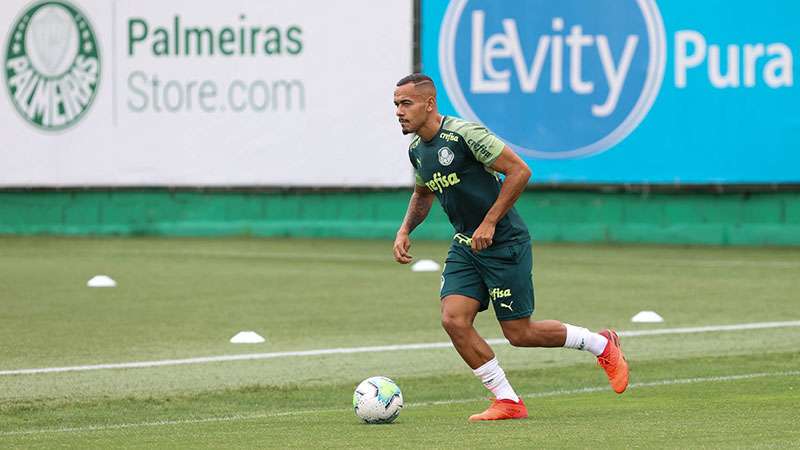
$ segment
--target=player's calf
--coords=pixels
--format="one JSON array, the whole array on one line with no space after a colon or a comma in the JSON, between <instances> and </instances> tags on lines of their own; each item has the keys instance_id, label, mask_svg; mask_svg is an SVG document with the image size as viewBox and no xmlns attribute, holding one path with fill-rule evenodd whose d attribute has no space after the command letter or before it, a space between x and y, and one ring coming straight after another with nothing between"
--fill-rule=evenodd
<instances>
[{"instance_id":1,"label":"player's calf","mask_svg":"<svg viewBox=\"0 0 800 450\"><path fill-rule=\"evenodd\" d=\"M553 320L532 321L528 317L519 319L501 321L501 327L504 335L511 345L518 347L562 347L565 341L565 330L561 322Z\"/></svg>"}]
</instances>

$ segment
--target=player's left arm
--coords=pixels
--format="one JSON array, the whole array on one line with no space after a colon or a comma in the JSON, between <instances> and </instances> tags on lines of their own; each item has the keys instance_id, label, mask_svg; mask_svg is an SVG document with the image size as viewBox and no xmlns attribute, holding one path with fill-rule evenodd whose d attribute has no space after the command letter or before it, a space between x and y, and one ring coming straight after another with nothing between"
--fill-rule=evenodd
<instances>
[{"instance_id":1,"label":"player's left arm","mask_svg":"<svg viewBox=\"0 0 800 450\"><path fill-rule=\"evenodd\" d=\"M500 154L490 166L495 171L504 174L505 178L497 199L485 216L482 222L472 235L472 250L479 251L492 245L494 233L497 224L513 206L527 185L531 175L531 171L528 165L508 146L504 146Z\"/></svg>"}]
</instances>

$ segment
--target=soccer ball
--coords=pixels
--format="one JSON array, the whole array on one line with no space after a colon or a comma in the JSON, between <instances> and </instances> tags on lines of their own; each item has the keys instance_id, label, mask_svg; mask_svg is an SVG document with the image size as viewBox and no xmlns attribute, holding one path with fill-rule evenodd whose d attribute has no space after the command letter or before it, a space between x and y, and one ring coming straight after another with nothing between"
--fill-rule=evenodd
<instances>
[{"instance_id":1,"label":"soccer ball","mask_svg":"<svg viewBox=\"0 0 800 450\"><path fill-rule=\"evenodd\" d=\"M371 377L361 382L356 388L353 397L353 405L356 415L365 422L369 424L373 424L390 423L398 417L403 406L403 399L401 390L391 379L381 376Z\"/></svg>"}]
</instances>

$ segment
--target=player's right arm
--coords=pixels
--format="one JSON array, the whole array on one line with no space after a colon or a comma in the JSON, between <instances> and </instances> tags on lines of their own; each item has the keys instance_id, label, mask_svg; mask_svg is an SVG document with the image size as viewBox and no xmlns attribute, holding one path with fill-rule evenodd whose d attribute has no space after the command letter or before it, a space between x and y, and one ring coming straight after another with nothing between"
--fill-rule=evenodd
<instances>
[{"instance_id":1,"label":"player's right arm","mask_svg":"<svg viewBox=\"0 0 800 450\"><path fill-rule=\"evenodd\" d=\"M414 191L410 199L408 208L402 224L397 232L393 247L394 257L396 261L402 264L407 264L412 261L413 257L408 252L410 245L409 235L427 216L431 208L434 198L433 192L425 185L416 184Z\"/></svg>"}]
</instances>

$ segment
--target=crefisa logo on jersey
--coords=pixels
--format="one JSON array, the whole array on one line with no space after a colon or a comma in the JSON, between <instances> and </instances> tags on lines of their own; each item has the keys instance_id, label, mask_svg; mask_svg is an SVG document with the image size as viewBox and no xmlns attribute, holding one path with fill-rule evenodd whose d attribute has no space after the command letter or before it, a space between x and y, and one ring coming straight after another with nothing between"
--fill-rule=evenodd
<instances>
[{"instance_id":1,"label":"crefisa logo on jersey","mask_svg":"<svg viewBox=\"0 0 800 450\"><path fill-rule=\"evenodd\" d=\"M98 87L100 76L100 55L94 31L86 16L73 5L63 0L38 2L26 7L10 29L4 56L4 66L5 84L12 102L17 110L28 122L41 129L49 131L62 130L75 124L91 106Z\"/></svg>"},{"instance_id":2,"label":"crefisa logo on jersey","mask_svg":"<svg viewBox=\"0 0 800 450\"><path fill-rule=\"evenodd\" d=\"M651 107L659 91L663 77L666 57L666 42L663 23L654 0L529 0L525 1L453 0L448 7L442 25L439 43L439 61L444 87L458 113L466 119L483 123L518 152L531 157L553 159L586 156L605 151L621 141L637 127Z\"/></svg>"}]
</instances>

